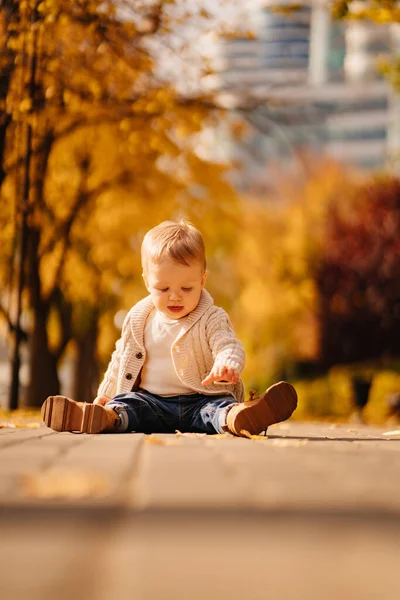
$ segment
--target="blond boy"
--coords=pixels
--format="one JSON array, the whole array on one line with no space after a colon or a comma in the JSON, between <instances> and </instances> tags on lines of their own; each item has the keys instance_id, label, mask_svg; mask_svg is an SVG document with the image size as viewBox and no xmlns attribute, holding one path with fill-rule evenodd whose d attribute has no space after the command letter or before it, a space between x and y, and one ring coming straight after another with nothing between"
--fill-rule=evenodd
<instances>
[{"instance_id":1,"label":"blond boy","mask_svg":"<svg viewBox=\"0 0 400 600\"><path fill-rule=\"evenodd\" d=\"M191 223L166 221L150 230L143 239L142 250L143 277L149 295L132 307L124 321L121 335L93 404L85 404L60 396L51 396L43 403L42 414L45 424L58 431L79 431L88 433L113 432L173 433L177 430L212 434L227 431L236 435L257 434L267 429L269 425L287 419L297 406L297 396L293 387L284 381L276 384L259 397L244 403L244 390L240 375L244 367L245 357L242 343L237 339L227 314L222 308L214 306L212 298L204 288L207 276L204 242L200 232Z\"/></svg>"}]
</instances>

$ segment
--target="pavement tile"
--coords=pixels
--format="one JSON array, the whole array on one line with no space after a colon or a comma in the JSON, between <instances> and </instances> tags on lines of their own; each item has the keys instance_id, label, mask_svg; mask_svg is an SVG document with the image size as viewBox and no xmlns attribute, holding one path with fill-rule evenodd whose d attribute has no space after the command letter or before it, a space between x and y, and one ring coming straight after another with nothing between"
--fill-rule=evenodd
<instances>
[{"instance_id":1,"label":"pavement tile","mask_svg":"<svg viewBox=\"0 0 400 600\"><path fill-rule=\"evenodd\" d=\"M2 449L8 446L20 443L24 444L31 440L38 438L44 438L48 436L56 437L54 436L58 435L53 431L47 428L41 428L35 429L15 429L13 435L5 435L0 437L0 457Z\"/></svg>"},{"instance_id":2,"label":"pavement tile","mask_svg":"<svg viewBox=\"0 0 400 600\"><path fill-rule=\"evenodd\" d=\"M16 503L20 506L33 504L61 502L76 506L80 504L87 506L92 500L92 494L96 501L102 501L106 503L121 503L126 483L134 469L137 449L143 439L142 435L122 436L78 435L63 433L55 436L31 440L25 444L17 444L4 449L0 455L5 459L0 464L0 476L6 475L14 482L0 491L0 500L8 504ZM109 437L115 437L112 442Z\"/></svg>"},{"instance_id":3,"label":"pavement tile","mask_svg":"<svg viewBox=\"0 0 400 600\"><path fill-rule=\"evenodd\" d=\"M0 430L0 436L4 436L3 435L15 433L16 429L7 427L1 427Z\"/></svg>"},{"instance_id":4,"label":"pavement tile","mask_svg":"<svg viewBox=\"0 0 400 600\"><path fill-rule=\"evenodd\" d=\"M383 428L363 428L347 432L352 427L288 422L271 428L268 439L254 440L239 438L195 438L171 435L80 435L42 430L21 430L2 436L0 440L15 439L15 444L0 446L0 600L46 600L50 598L84 600L154 600L201 600L205 598L261 600L267 599L296 600L351 598L355 600L396 598L400 596L398 569L400 557L400 458L398 441L382 439Z\"/></svg>"},{"instance_id":5,"label":"pavement tile","mask_svg":"<svg viewBox=\"0 0 400 600\"><path fill-rule=\"evenodd\" d=\"M139 479L132 482L135 491L132 495L136 504L142 508L198 506L236 506L240 499L240 492L236 487L236 481L231 479L214 452L204 444L204 438L195 440L180 437L159 435L157 438L176 445L162 445L144 442L141 455Z\"/></svg>"},{"instance_id":6,"label":"pavement tile","mask_svg":"<svg viewBox=\"0 0 400 600\"><path fill-rule=\"evenodd\" d=\"M371 518L367 524L354 515L348 518L308 514L272 514L188 512L150 512L135 515L110 513L109 519L68 514L62 522L54 513L29 518L12 515L0 525L8 545L0 545L0 572L2 600L82 599L87 600L152 600L159 597L165 600L203 600L207 598L222 600L264 600L270 598L285 600L297 600L350 598L354 600L398 598L400 591L400 583L397 576L400 524L390 519Z\"/></svg>"}]
</instances>

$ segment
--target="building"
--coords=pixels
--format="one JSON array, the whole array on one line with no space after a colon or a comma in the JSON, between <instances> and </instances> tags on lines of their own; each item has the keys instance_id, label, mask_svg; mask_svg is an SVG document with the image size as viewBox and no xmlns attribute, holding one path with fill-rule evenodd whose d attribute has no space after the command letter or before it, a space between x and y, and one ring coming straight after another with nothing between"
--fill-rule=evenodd
<instances>
[{"instance_id":1,"label":"building","mask_svg":"<svg viewBox=\"0 0 400 600\"><path fill-rule=\"evenodd\" d=\"M239 109L254 128L255 139L250 143L250 152L255 153L262 161L271 156L293 157L300 148L310 148L349 164L368 169L382 167L390 162L394 163L400 153L400 130L399 101L378 69L378 58L387 57L399 46L400 35L398 25L383 26L361 21L337 22L331 18L328 0L306 0L295 10L287 10L288 2L269 0L263 2L255 9L257 17L252 16L252 22L257 24L254 40L249 35L221 42L220 57L219 84L223 102ZM276 10L277 4L286 11Z\"/></svg>"}]
</instances>

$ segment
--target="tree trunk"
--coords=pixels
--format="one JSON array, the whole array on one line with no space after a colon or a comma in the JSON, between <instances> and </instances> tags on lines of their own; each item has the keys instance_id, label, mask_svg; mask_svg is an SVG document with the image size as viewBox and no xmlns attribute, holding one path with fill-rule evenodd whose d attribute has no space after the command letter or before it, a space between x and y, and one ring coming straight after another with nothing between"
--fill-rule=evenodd
<instances>
[{"instance_id":1,"label":"tree trunk","mask_svg":"<svg viewBox=\"0 0 400 600\"><path fill-rule=\"evenodd\" d=\"M12 75L15 67L15 62L12 52L6 47L10 37L9 30L9 26L17 9L16 3L10 1L3 1L3 8L0 9L0 34L3 39L3 43L0 49L2 56L6 59L6 63L2 65L2 69L0 75L0 99L2 103L6 100ZM6 140L6 135L7 129L11 121L11 115L4 112L0 116L0 187L5 177L4 162Z\"/></svg>"},{"instance_id":2,"label":"tree trunk","mask_svg":"<svg viewBox=\"0 0 400 600\"><path fill-rule=\"evenodd\" d=\"M49 307L46 303L42 302L35 309L35 319L34 328L31 334L29 349L30 362L29 369L30 380L25 405L33 407L39 407L48 395L55 395L60 393L60 384L57 371L57 357L49 348L47 332L47 322Z\"/></svg>"},{"instance_id":3,"label":"tree trunk","mask_svg":"<svg viewBox=\"0 0 400 600\"><path fill-rule=\"evenodd\" d=\"M4 116L0 121L0 188L5 178L6 174L4 167L4 161L6 141L6 135L7 129L12 119L8 116Z\"/></svg>"},{"instance_id":4,"label":"tree trunk","mask_svg":"<svg viewBox=\"0 0 400 600\"><path fill-rule=\"evenodd\" d=\"M99 380L99 372L97 356L98 320L98 315L97 311L91 310L87 315L84 331L76 338L76 344L77 350L74 368L73 397L79 401L90 402L96 397Z\"/></svg>"},{"instance_id":5,"label":"tree trunk","mask_svg":"<svg viewBox=\"0 0 400 600\"><path fill-rule=\"evenodd\" d=\"M47 395L56 395L61 391L57 371L58 356L50 350L47 332L47 323L50 311L50 303L42 298L39 270L39 262L38 253L40 234L38 230L31 228L29 240L29 250L28 254L30 299L31 308L33 312L34 324L30 337L29 352L29 385L25 402L26 406L40 407Z\"/></svg>"}]
</instances>

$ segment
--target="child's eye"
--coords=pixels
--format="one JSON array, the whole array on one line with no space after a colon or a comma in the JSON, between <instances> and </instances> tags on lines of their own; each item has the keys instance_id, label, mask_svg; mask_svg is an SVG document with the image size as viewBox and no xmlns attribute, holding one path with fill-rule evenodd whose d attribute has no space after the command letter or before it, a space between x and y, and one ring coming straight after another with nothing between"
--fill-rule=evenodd
<instances>
[{"instance_id":1,"label":"child's eye","mask_svg":"<svg viewBox=\"0 0 400 600\"><path fill-rule=\"evenodd\" d=\"M168 291L169 288L159 288L158 291L164 292Z\"/></svg>"},{"instance_id":2,"label":"child's eye","mask_svg":"<svg viewBox=\"0 0 400 600\"><path fill-rule=\"evenodd\" d=\"M182 291L186 292L190 292L192 289L191 287L185 288L187 287L182 287Z\"/></svg>"}]
</instances>

